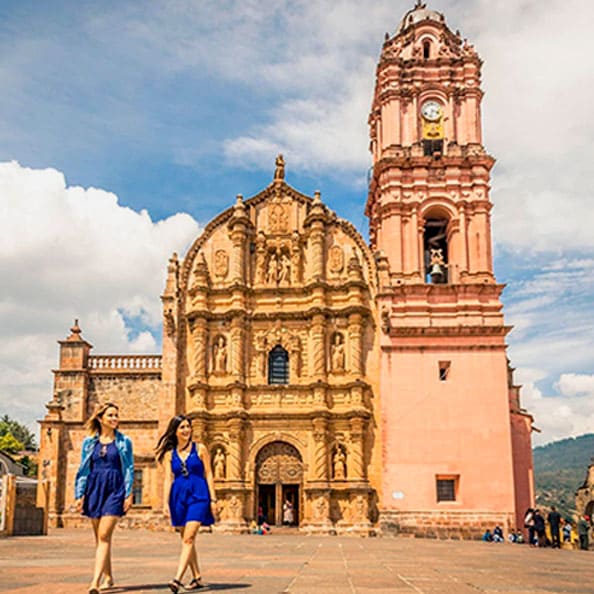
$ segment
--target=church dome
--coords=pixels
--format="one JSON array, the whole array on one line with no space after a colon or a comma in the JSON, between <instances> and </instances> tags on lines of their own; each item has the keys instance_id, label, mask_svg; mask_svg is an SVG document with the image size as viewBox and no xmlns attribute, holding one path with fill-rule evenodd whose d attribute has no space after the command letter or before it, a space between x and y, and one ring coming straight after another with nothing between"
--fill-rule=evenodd
<instances>
[{"instance_id":1,"label":"church dome","mask_svg":"<svg viewBox=\"0 0 594 594\"><path fill-rule=\"evenodd\" d=\"M426 4L418 1L414 8L410 10L405 14L398 27L397 33L400 33L410 26L421 22L427 20L443 23L445 20L444 15L436 11L432 10L426 8Z\"/></svg>"}]
</instances>

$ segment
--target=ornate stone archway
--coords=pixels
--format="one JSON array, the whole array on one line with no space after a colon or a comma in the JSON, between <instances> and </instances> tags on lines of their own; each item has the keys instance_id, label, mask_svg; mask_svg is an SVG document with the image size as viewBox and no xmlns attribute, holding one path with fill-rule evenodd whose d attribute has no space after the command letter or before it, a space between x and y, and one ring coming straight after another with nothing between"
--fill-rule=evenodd
<instances>
[{"instance_id":1,"label":"ornate stone archway","mask_svg":"<svg viewBox=\"0 0 594 594\"><path fill-rule=\"evenodd\" d=\"M255 474L256 486L256 511L255 516L262 518L271 525L279 525L283 524L283 502L289 499L294 509L294 523L298 525L301 517L303 476L304 472L301 454L293 445L282 441L275 441L262 447L256 457L256 470Z\"/></svg>"}]
</instances>

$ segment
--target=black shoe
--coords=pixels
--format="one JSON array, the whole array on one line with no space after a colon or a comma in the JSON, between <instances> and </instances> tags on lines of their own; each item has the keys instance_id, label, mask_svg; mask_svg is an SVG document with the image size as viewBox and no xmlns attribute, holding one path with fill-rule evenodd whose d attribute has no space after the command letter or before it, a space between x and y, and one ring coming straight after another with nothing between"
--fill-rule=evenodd
<instances>
[{"instance_id":1,"label":"black shoe","mask_svg":"<svg viewBox=\"0 0 594 594\"><path fill-rule=\"evenodd\" d=\"M187 590L195 590L200 589L206 587L206 585L202 582L201 578L193 578L189 585L184 588Z\"/></svg>"},{"instance_id":2,"label":"black shoe","mask_svg":"<svg viewBox=\"0 0 594 594\"><path fill-rule=\"evenodd\" d=\"M178 580L176 579L172 579L168 584L169 589L175 594L177 594L178 593L180 589L184 589L184 585Z\"/></svg>"}]
</instances>

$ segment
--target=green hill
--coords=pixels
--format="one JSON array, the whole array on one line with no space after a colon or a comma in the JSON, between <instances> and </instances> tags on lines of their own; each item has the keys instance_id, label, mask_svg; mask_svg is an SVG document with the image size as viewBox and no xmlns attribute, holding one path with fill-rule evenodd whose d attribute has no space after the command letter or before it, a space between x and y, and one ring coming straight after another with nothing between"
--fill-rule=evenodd
<instances>
[{"instance_id":1,"label":"green hill","mask_svg":"<svg viewBox=\"0 0 594 594\"><path fill-rule=\"evenodd\" d=\"M544 507L555 505L564 516L572 517L575 512L575 492L583 483L586 477L587 468L592 462L594 455L594 434L588 434L575 438L569 438L534 448L533 452L536 498L537 505Z\"/></svg>"}]
</instances>

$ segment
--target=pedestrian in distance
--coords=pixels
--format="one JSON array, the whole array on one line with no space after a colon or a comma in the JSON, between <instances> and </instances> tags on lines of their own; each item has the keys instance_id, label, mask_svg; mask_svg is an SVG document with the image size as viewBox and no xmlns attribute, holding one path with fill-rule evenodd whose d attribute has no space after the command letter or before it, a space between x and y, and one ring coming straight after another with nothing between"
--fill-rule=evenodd
<instances>
[{"instance_id":1,"label":"pedestrian in distance","mask_svg":"<svg viewBox=\"0 0 594 594\"><path fill-rule=\"evenodd\" d=\"M535 510L532 508L528 508L525 513L524 520L524 528L528 530L528 542L530 546L535 546L535 535L534 518L534 514Z\"/></svg>"},{"instance_id":2,"label":"pedestrian in distance","mask_svg":"<svg viewBox=\"0 0 594 594\"><path fill-rule=\"evenodd\" d=\"M560 530L561 516L557 510L555 506L551 506L551 510L548 515L547 519L549 523L551 536L552 546L554 548L560 548Z\"/></svg>"},{"instance_id":3,"label":"pedestrian in distance","mask_svg":"<svg viewBox=\"0 0 594 594\"><path fill-rule=\"evenodd\" d=\"M95 564L93 578L88 590L89 594L99 594L99 589L111 588L114 584L111 557L111 544L113 532L118 521L129 509L133 503L132 490L134 471L132 441L118 430L119 422L119 410L118 405L108 402L99 406L88 420L85 426L89 433L83 442L81 450L81 461L75 480L75 509L91 519L96 543Z\"/></svg>"},{"instance_id":4,"label":"pedestrian in distance","mask_svg":"<svg viewBox=\"0 0 594 594\"><path fill-rule=\"evenodd\" d=\"M534 529L536 533L536 542L537 546L542 547L546 547L545 521L543 516L541 515L540 510L536 509L534 512Z\"/></svg>"},{"instance_id":5,"label":"pedestrian in distance","mask_svg":"<svg viewBox=\"0 0 594 594\"><path fill-rule=\"evenodd\" d=\"M588 515L583 515L579 520L577 524L578 537L579 537L580 550L589 550L589 525L590 519Z\"/></svg>"},{"instance_id":6,"label":"pedestrian in distance","mask_svg":"<svg viewBox=\"0 0 594 594\"><path fill-rule=\"evenodd\" d=\"M195 539L200 526L211 526L214 522L216 500L210 458L207 448L203 444L193 442L191 420L183 415L177 415L171 419L165 432L159 439L156 449L156 459L171 470L174 477L169 496L169 507L172 525L179 530L182 541L182 545L176 575L167 585L174 594L181 590L196 590L204 587L201 576L195 545ZM192 574L192 580L186 587L182 582L184 575L189 568Z\"/></svg>"}]
</instances>

